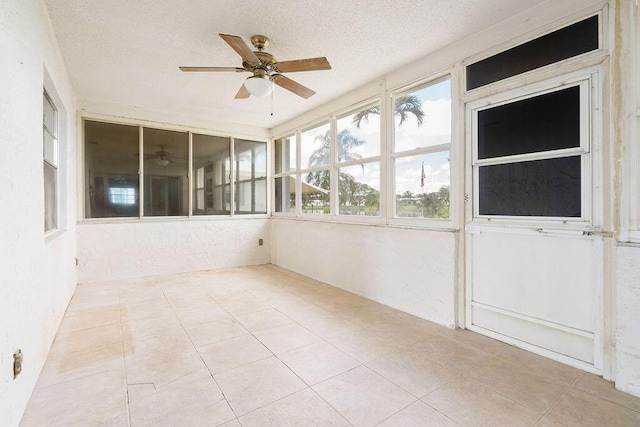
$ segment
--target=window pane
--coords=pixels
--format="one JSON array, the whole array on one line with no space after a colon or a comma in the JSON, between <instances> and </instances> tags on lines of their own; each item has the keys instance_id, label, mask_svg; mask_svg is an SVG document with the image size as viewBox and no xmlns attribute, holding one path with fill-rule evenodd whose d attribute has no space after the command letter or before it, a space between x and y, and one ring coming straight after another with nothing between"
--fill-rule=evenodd
<instances>
[{"instance_id":1,"label":"window pane","mask_svg":"<svg viewBox=\"0 0 640 427\"><path fill-rule=\"evenodd\" d=\"M57 166L57 140L53 138L51 134L45 129L43 130L44 152L44 159L53 166Z\"/></svg>"},{"instance_id":2,"label":"window pane","mask_svg":"<svg viewBox=\"0 0 640 427\"><path fill-rule=\"evenodd\" d=\"M380 108L379 103L375 105L339 119L337 121L337 154L339 162L343 162L365 158L379 156L380 154Z\"/></svg>"},{"instance_id":3,"label":"window pane","mask_svg":"<svg viewBox=\"0 0 640 427\"><path fill-rule=\"evenodd\" d=\"M581 217L581 160L579 156L485 166L479 167L479 215L535 216L554 217Z\"/></svg>"},{"instance_id":4,"label":"window pane","mask_svg":"<svg viewBox=\"0 0 640 427\"><path fill-rule=\"evenodd\" d=\"M136 193L135 188L127 187L123 187L111 186L109 189L109 199L110 203L114 204L127 205L135 205L136 201Z\"/></svg>"},{"instance_id":5,"label":"window pane","mask_svg":"<svg viewBox=\"0 0 640 427\"><path fill-rule=\"evenodd\" d=\"M356 165L342 168L339 169L339 215L356 215L379 216L380 212L380 162L373 162L360 165Z\"/></svg>"},{"instance_id":6,"label":"window pane","mask_svg":"<svg viewBox=\"0 0 640 427\"><path fill-rule=\"evenodd\" d=\"M55 108L53 104L50 100L48 96L45 91L43 98L43 123L45 128L47 128L53 137L57 137L57 129L56 125L57 119L57 113Z\"/></svg>"},{"instance_id":7,"label":"window pane","mask_svg":"<svg viewBox=\"0 0 640 427\"><path fill-rule=\"evenodd\" d=\"M230 165L230 138L193 134L192 138L193 160L193 168L192 175L194 180L193 187L193 215L230 215L230 210L224 199L224 186L229 183Z\"/></svg>"},{"instance_id":8,"label":"window pane","mask_svg":"<svg viewBox=\"0 0 640 427\"><path fill-rule=\"evenodd\" d=\"M144 216L188 216L188 133L147 128L143 132L144 150Z\"/></svg>"},{"instance_id":9,"label":"window pane","mask_svg":"<svg viewBox=\"0 0 640 427\"><path fill-rule=\"evenodd\" d=\"M295 170L296 168L296 143L295 136L290 136L275 141L275 173L282 173Z\"/></svg>"},{"instance_id":10,"label":"window pane","mask_svg":"<svg viewBox=\"0 0 640 427\"><path fill-rule=\"evenodd\" d=\"M449 218L449 210L450 167L449 156L449 151L440 152L399 158L395 160L395 189L396 205L395 212L397 217L432 218Z\"/></svg>"},{"instance_id":11,"label":"window pane","mask_svg":"<svg viewBox=\"0 0 640 427\"><path fill-rule=\"evenodd\" d=\"M395 152L405 151L423 147L428 147L443 144L449 144L451 140L451 85L449 79L427 86L415 91L395 97Z\"/></svg>"},{"instance_id":12,"label":"window pane","mask_svg":"<svg viewBox=\"0 0 640 427\"><path fill-rule=\"evenodd\" d=\"M302 213L325 214L330 214L330 174L329 170L321 170L319 171L311 172L307 174L302 183Z\"/></svg>"},{"instance_id":13,"label":"window pane","mask_svg":"<svg viewBox=\"0 0 640 427\"><path fill-rule=\"evenodd\" d=\"M481 159L570 148L580 146L580 88L577 86L487 109L478 112L478 158Z\"/></svg>"},{"instance_id":14,"label":"window pane","mask_svg":"<svg viewBox=\"0 0 640 427\"><path fill-rule=\"evenodd\" d=\"M330 127L328 123L306 131L301 134L301 168L306 169L331 164L330 144L331 146Z\"/></svg>"},{"instance_id":15,"label":"window pane","mask_svg":"<svg viewBox=\"0 0 640 427\"><path fill-rule=\"evenodd\" d=\"M295 177L293 176L278 177L274 180L275 188L275 212L295 212L295 202L296 198L295 187Z\"/></svg>"},{"instance_id":16,"label":"window pane","mask_svg":"<svg viewBox=\"0 0 640 427\"><path fill-rule=\"evenodd\" d=\"M45 209L44 224L45 231L53 230L57 228L57 173L57 169L46 162L43 162L44 166L44 205Z\"/></svg>"},{"instance_id":17,"label":"window pane","mask_svg":"<svg viewBox=\"0 0 640 427\"><path fill-rule=\"evenodd\" d=\"M266 186L267 165L266 152L266 142L260 142L236 139L234 142L235 170L235 208L234 212L238 214L245 214L266 213L266 201L267 197Z\"/></svg>"},{"instance_id":18,"label":"window pane","mask_svg":"<svg viewBox=\"0 0 640 427\"><path fill-rule=\"evenodd\" d=\"M594 50L598 49L598 17L594 16L538 38L468 66L466 70L467 80L467 90L471 90L497 81Z\"/></svg>"},{"instance_id":19,"label":"window pane","mask_svg":"<svg viewBox=\"0 0 640 427\"><path fill-rule=\"evenodd\" d=\"M90 218L123 217L137 217L139 213L139 160L138 127L89 121L85 121L85 217ZM110 188L126 188L133 192L133 203L122 204L114 203L114 199L110 199Z\"/></svg>"}]
</instances>

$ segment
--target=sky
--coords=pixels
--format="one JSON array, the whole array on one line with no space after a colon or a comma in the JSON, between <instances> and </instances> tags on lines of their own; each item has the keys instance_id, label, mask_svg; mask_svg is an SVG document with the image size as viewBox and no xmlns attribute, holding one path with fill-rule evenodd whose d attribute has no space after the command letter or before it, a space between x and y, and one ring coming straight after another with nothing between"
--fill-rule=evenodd
<instances>
[{"instance_id":1,"label":"sky","mask_svg":"<svg viewBox=\"0 0 640 427\"><path fill-rule=\"evenodd\" d=\"M402 152L422 147L428 147L451 142L451 97L450 80L445 81L406 93L420 97L425 115L423 125L419 127L413 115L400 125L397 117L393 142L395 153L400 154L395 163L395 193L400 194L407 191L417 194L437 191L443 186L448 186L450 182L449 150L428 154L402 156ZM380 117L372 114L367 121L362 120L360 128L352 124L353 114L337 120L338 132L346 128L354 136L367 142L355 150L363 159L380 155ZM380 162L365 163L364 174L361 166L342 168L341 171L351 174L359 181L367 184L376 189L380 189ZM307 160L313 151L321 145L314 140L317 135L324 135L330 126L326 124L302 133L302 169L308 167ZM425 186L421 187L422 164L424 164Z\"/></svg>"}]
</instances>

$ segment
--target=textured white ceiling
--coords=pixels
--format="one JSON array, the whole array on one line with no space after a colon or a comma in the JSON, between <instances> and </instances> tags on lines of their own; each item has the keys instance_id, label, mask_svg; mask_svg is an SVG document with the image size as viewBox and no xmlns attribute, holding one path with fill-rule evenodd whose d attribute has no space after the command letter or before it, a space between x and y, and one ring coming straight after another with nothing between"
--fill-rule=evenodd
<instances>
[{"instance_id":1,"label":"textured white ceiling","mask_svg":"<svg viewBox=\"0 0 640 427\"><path fill-rule=\"evenodd\" d=\"M201 117L215 117L215 121L271 128L408 63L538 4L541 0L261 0L45 0L70 77L78 98L153 111L173 112ZM233 99L248 73L182 73L177 66L241 66L240 57L219 37L218 32L242 36L248 44L252 34L264 34L272 40L267 50L280 60L327 56L333 70L286 74L291 78L315 90L317 94L306 101L276 86L273 98L274 115L270 116L271 98Z\"/></svg>"}]
</instances>

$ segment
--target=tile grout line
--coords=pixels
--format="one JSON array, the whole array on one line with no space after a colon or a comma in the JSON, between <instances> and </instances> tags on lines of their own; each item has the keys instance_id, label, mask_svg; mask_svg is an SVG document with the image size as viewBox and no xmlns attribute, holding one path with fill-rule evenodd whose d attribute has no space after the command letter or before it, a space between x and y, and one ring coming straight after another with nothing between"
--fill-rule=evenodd
<instances>
[{"instance_id":1,"label":"tile grout line","mask_svg":"<svg viewBox=\"0 0 640 427\"><path fill-rule=\"evenodd\" d=\"M167 297L162 286L160 289L172 312L175 317L180 325L181 328L189 340L193 348L196 352L202 363L204 367L209 373L209 375L218 389L222 395L224 400L229 408L233 414L235 420L238 420L238 417L234 409L230 403L223 389L222 389L209 369L205 361L196 346L191 337L188 333L174 309L170 301ZM207 294L213 301L217 303L214 298ZM224 423L231 421L230 419ZM225 310L224 307L220 306Z\"/></svg>"},{"instance_id":2,"label":"tile grout line","mask_svg":"<svg viewBox=\"0 0 640 427\"><path fill-rule=\"evenodd\" d=\"M123 323L122 308L122 302L120 290L120 286L118 286L118 303L120 322L121 343L122 349L122 361L124 370L125 380L125 388L126 406L128 426L130 427L132 426L130 406L129 383L126 362L126 351L125 344Z\"/></svg>"}]
</instances>

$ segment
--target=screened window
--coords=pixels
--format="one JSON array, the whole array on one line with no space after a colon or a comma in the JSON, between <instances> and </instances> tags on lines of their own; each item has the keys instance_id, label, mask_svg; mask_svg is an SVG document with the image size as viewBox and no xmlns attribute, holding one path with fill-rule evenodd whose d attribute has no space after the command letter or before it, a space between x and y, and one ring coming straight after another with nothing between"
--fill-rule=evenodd
<instances>
[{"instance_id":1,"label":"screened window","mask_svg":"<svg viewBox=\"0 0 640 427\"><path fill-rule=\"evenodd\" d=\"M230 166L230 138L197 134L193 134L192 138L193 160L192 176L193 182L193 215L230 215Z\"/></svg>"},{"instance_id":2,"label":"screened window","mask_svg":"<svg viewBox=\"0 0 640 427\"><path fill-rule=\"evenodd\" d=\"M85 125L85 218L138 217L140 213L139 202L139 128L135 126L130 126L92 121L86 120ZM126 203L121 202L126 199Z\"/></svg>"},{"instance_id":3,"label":"screened window","mask_svg":"<svg viewBox=\"0 0 640 427\"><path fill-rule=\"evenodd\" d=\"M56 108L46 91L44 91L43 96L43 164L44 186L44 228L45 232L58 229L58 127L58 116Z\"/></svg>"},{"instance_id":4,"label":"screened window","mask_svg":"<svg viewBox=\"0 0 640 427\"><path fill-rule=\"evenodd\" d=\"M247 214L265 214L267 210L267 157L266 142L251 141L236 139L234 145L235 157L231 158L232 138L153 128L84 120L85 151L85 218L189 216Z\"/></svg>"},{"instance_id":5,"label":"screened window","mask_svg":"<svg viewBox=\"0 0 640 427\"><path fill-rule=\"evenodd\" d=\"M395 124L393 157L394 185L394 212L396 218L417 218L448 219L450 214L450 150L452 126L451 119L451 80L448 78L411 89L394 95L394 108Z\"/></svg>"},{"instance_id":6,"label":"screened window","mask_svg":"<svg viewBox=\"0 0 640 427\"><path fill-rule=\"evenodd\" d=\"M476 214L482 216L569 218L582 218L584 164L583 159L588 153L588 131L583 119L587 117L588 82L584 81L545 93L538 94L477 111L476 119L477 133L475 167L475 178L477 182L477 199Z\"/></svg>"},{"instance_id":7,"label":"screened window","mask_svg":"<svg viewBox=\"0 0 640 427\"><path fill-rule=\"evenodd\" d=\"M267 170L266 143L246 140L237 139L234 141L235 179L235 213L240 214L252 214L261 213L266 214L267 208Z\"/></svg>"},{"instance_id":8,"label":"screened window","mask_svg":"<svg viewBox=\"0 0 640 427\"><path fill-rule=\"evenodd\" d=\"M500 80L595 50L599 49L598 30L598 15L586 19L520 45L470 65L466 68L467 82L467 90L471 90Z\"/></svg>"}]
</instances>

